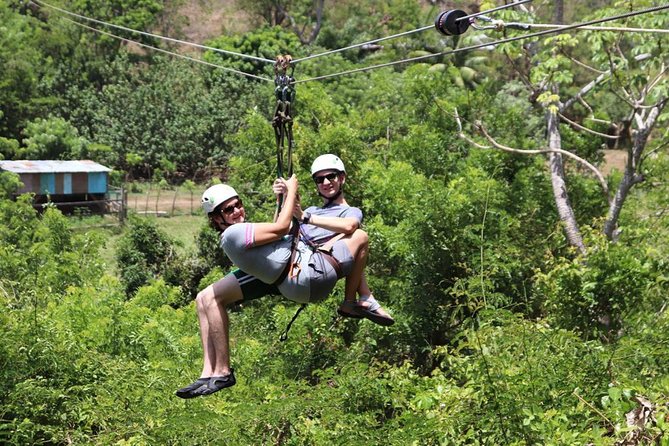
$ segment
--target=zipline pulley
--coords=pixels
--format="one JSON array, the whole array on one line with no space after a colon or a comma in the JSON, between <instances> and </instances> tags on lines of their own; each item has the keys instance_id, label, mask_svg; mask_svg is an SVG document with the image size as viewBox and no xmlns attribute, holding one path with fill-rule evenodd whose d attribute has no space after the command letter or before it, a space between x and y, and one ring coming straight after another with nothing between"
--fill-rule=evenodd
<instances>
[{"instance_id":1,"label":"zipline pulley","mask_svg":"<svg viewBox=\"0 0 669 446\"><path fill-rule=\"evenodd\" d=\"M470 25L469 19L462 19L468 15L465 11L459 10L448 10L439 14L435 20L435 27L437 31L444 35L451 36L460 35L467 31Z\"/></svg>"}]
</instances>

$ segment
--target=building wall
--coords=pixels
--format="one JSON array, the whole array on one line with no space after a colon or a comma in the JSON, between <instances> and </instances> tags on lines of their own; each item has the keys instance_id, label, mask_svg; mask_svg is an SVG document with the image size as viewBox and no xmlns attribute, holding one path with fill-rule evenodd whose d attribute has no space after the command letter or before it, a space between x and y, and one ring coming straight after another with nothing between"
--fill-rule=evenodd
<instances>
[{"instance_id":1,"label":"building wall","mask_svg":"<svg viewBox=\"0 0 669 446\"><path fill-rule=\"evenodd\" d=\"M106 172L96 172L86 173L81 173L24 173L20 174L20 179L24 183L24 187L19 190L18 193L34 193L39 195L54 194L62 195L81 194L103 194L107 193L108 187L108 176Z\"/></svg>"}]
</instances>

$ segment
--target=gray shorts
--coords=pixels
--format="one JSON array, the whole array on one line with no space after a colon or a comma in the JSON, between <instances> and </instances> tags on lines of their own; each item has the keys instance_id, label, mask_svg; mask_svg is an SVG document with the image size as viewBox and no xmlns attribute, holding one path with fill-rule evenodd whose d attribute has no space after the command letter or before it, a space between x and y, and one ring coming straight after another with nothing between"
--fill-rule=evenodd
<instances>
[{"instance_id":1,"label":"gray shorts","mask_svg":"<svg viewBox=\"0 0 669 446\"><path fill-rule=\"evenodd\" d=\"M337 272L330 263L325 258L326 254L319 251L315 251L311 258L309 264L311 275L311 297L310 301L318 301L324 299L330 294L338 279ZM333 256L339 263L343 276L348 276L353 268L353 258L346 244L343 240L338 240L333 246L331 252Z\"/></svg>"},{"instance_id":2,"label":"gray shorts","mask_svg":"<svg viewBox=\"0 0 669 446\"><path fill-rule=\"evenodd\" d=\"M331 264L324 258L325 254L318 251L314 252L306 245L300 243L299 273L295 278L288 277L277 287L285 297L300 303L317 302L324 299L330 294L338 279L337 273ZM344 277L351 273L353 265L353 258L346 244L342 239L333 244L332 253L339 263Z\"/></svg>"}]
</instances>

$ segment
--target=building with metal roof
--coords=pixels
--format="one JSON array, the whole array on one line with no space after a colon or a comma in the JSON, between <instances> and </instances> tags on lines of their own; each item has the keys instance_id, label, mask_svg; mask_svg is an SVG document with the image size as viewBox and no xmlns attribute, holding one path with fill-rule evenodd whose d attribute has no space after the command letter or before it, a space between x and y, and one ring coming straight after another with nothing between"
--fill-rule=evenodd
<instances>
[{"instance_id":1,"label":"building with metal roof","mask_svg":"<svg viewBox=\"0 0 669 446\"><path fill-rule=\"evenodd\" d=\"M37 195L67 195L106 194L108 190L108 177L111 169L92 161L87 160L75 161L45 160L26 160L6 161L2 160L0 164L0 169L16 173L20 176L23 186L17 193L33 193Z\"/></svg>"},{"instance_id":2,"label":"building with metal roof","mask_svg":"<svg viewBox=\"0 0 669 446\"><path fill-rule=\"evenodd\" d=\"M14 194L15 197L22 194L29 193L33 194L33 206L37 209L43 209L45 203L51 203L63 211L69 213L81 208L85 208L92 212L102 213L119 211L119 217L122 222L125 215L127 196L123 189L116 190L109 185L109 178L110 168L89 160L0 160L0 171L6 171L16 173L23 184Z\"/></svg>"}]
</instances>

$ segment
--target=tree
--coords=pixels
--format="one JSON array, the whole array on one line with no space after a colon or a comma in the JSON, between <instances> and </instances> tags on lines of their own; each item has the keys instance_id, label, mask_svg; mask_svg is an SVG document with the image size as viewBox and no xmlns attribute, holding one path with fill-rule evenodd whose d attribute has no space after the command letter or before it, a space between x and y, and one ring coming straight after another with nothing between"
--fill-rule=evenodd
<instances>
[{"instance_id":1,"label":"tree","mask_svg":"<svg viewBox=\"0 0 669 446\"><path fill-rule=\"evenodd\" d=\"M84 148L88 143L80 137L76 128L62 118L51 117L47 119L39 118L29 123L24 132L26 137L23 141L25 148L19 150L18 155L23 158L36 160L43 159L49 159L53 160L62 159L68 159L85 153Z\"/></svg>"},{"instance_id":2,"label":"tree","mask_svg":"<svg viewBox=\"0 0 669 446\"><path fill-rule=\"evenodd\" d=\"M645 152L656 124L663 118L662 113L667 103L668 90L666 58L667 54L662 37L625 33L590 31L577 36L561 35L545 39L534 53L522 52L516 47L507 47L503 49L510 58L525 58L524 63L514 63L515 67L524 66L519 72L526 84L530 97L545 116L549 164L555 203L569 243L583 254L587 252L569 195L563 156L565 150L562 146L560 120L572 126L578 131L586 132L602 140L623 140L622 128L631 135L626 146L628 158L623 178L617 186L615 194L611 197L600 173L592 169L602 184L608 209L602 231L611 241L616 238L620 212L631 188L644 180L642 165ZM610 135L587 126L589 122L618 129L617 135ZM652 16L654 24L661 28L669 21L667 13L657 13ZM620 13L621 9L607 8L597 13L599 18ZM578 59L586 57L580 49L587 43L592 56L590 61L584 62ZM502 146L484 130L484 137L496 148ZM640 26L648 22L645 17L630 20Z\"/></svg>"}]
</instances>

